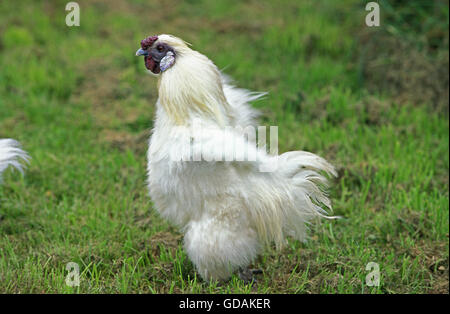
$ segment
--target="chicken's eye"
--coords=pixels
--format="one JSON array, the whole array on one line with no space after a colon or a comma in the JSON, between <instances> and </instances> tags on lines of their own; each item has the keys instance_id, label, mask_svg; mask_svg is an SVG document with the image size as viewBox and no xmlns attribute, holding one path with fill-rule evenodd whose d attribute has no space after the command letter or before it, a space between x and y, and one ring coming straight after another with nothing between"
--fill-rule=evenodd
<instances>
[{"instance_id":1,"label":"chicken's eye","mask_svg":"<svg viewBox=\"0 0 450 314\"><path fill-rule=\"evenodd\" d=\"M162 45L158 45L157 48L158 52L163 52L164 48Z\"/></svg>"}]
</instances>

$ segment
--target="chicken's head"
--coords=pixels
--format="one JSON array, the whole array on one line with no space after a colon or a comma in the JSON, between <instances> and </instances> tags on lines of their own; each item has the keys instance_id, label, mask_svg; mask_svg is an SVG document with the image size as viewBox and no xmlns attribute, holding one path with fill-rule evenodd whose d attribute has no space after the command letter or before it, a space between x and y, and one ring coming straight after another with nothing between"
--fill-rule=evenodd
<instances>
[{"instance_id":1,"label":"chicken's head","mask_svg":"<svg viewBox=\"0 0 450 314\"><path fill-rule=\"evenodd\" d=\"M218 121L222 126L230 115L228 103L223 90L221 73L212 61L202 54L190 48L190 44L179 38L168 34L161 34L156 36L151 36L141 41L141 48L137 50L136 55L145 57L145 65L151 74L158 76L158 90L159 102L166 111L171 119L178 125L188 123L192 115L203 114Z\"/></svg>"},{"instance_id":2,"label":"chicken's head","mask_svg":"<svg viewBox=\"0 0 450 314\"><path fill-rule=\"evenodd\" d=\"M136 56L144 56L145 64L146 68L155 74L158 74L165 71L171 67L175 63L175 59L176 55L175 50L171 45L163 40L157 36L151 36L141 41L141 48L136 51Z\"/></svg>"}]
</instances>

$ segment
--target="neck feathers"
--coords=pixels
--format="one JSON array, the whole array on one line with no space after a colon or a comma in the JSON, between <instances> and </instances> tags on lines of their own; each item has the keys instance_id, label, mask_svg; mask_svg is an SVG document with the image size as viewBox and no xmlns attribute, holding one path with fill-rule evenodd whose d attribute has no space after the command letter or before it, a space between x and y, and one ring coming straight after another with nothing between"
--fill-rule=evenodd
<instances>
[{"instance_id":1,"label":"neck feathers","mask_svg":"<svg viewBox=\"0 0 450 314\"><path fill-rule=\"evenodd\" d=\"M177 52L175 64L165 72L161 74L158 84L159 92L159 99L162 106L171 120L177 125L182 125L186 124L194 117L206 118L222 126L227 125L231 111L230 106L227 102L223 91L220 73L216 66L206 57L201 54L186 47L183 51Z\"/></svg>"}]
</instances>

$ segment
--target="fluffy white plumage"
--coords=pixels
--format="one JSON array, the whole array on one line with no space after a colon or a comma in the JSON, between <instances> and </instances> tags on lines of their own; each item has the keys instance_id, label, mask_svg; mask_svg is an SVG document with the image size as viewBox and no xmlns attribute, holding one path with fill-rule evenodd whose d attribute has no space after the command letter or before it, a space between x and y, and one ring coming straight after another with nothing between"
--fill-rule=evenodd
<instances>
[{"instance_id":1,"label":"fluffy white plumage","mask_svg":"<svg viewBox=\"0 0 450 314\"><path fill-rule=\"evenodd\" d=\"M272 156L257 147L240 132L225 127L254 125L258 114L249 104L263 95L233 86L229 78L225 77L207 57L191 49L184 41L169 35L160 35L152 47L165 43L174 49L176 57L174 65L157 76L159 95L155 122L148 152L148 187L155 207L162 216L179 227L184 234L184 248L202 278L209 280L226 280L236 270L247 267L261 251L264 245L273 242L280 248L289 236L302 241L306 239L307 224L315 217L326 217L327 213L323 208L331 208L330 202L323 190L326 185L326 179L323 174L336 175L334 168L323 159L311 153L299 151L285 153L279 156ZM253 161L210 161L219 152L223 153L224 143L234 143L236 149L254 153L257 158ZM261 167L270 166L277 165L274 172L260 172ZM197 132L193 126L200 121L205 132ZM202 161L190 161L185 157L202 156ZM186 139L189 144L189 151L185 153ZM182 155L182 161L173 157Z\"/></svg>"},{"instance_id":2,"label":"fluffy white plumage","mask_svg":"<svg viewBox=\"0 0 450 314\"><path fill-rule=\"evenodd\" d=\"M23 173L23 165L19 160L28 161L29 157L26 152L21 149L20 144L16 141L12 139L0 139L0 183L2 179L2 174L7 167L11 166Z\"/></svg>"}]
</instances>

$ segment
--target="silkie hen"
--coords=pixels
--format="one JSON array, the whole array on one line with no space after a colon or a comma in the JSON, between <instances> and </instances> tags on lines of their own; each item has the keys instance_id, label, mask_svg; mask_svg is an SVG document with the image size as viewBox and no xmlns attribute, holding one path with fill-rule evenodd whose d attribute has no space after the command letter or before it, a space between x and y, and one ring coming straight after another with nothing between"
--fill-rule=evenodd
<instances>
[{"instance_id":1,"label":"silkie hen","mask_svg":"<svg viewBox=\"0 0 450 314\"><path fill-rule=\"evenodd\" d=\"M22 172L23 170L22 165L19 160L28 161L29 158L26 152L21 149L19 144L17 141L10 139L0 139L0 183L2 179L2 174L7 167L11 166Z\"/></svg>"},{"instance_id":2,"label":"silkie hen","mask_svg":"<svg viewBox=\"0 0 450 314\"><path fill-rule=\"evenodd\" d=\"M242 279L249 280L248 266L268 243L275 243L278 248L284 244L288 236L305 241L307 225L314 217L328 217L324 208L331 208L330 202L323 190L327 181L323 174L337 176L333 166L320 157L304 151L287 152L279 156L269 155L264 147L256 147L254 136L244 128L256 125L257 112L248 103L259 98L263 95L235 87L207 57L191 49L187 43L176 37L166 34L145 38L135 55L144 57L146 68L158 77L158 87L159 97L156 104L156 116L148 153L148 187L155 207L160 215L179 227L184 235L184 248L202 278L206 280L227 280L234 272L239 271Z\"/></svg>"}]
</instances>

